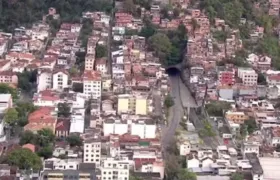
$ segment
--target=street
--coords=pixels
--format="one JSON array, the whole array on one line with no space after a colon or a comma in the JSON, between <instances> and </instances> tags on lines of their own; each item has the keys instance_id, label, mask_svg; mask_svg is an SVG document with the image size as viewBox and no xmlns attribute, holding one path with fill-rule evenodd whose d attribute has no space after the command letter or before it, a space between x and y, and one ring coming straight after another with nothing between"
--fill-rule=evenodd
<instances>
[{"instance_id":1,"label":"street","mask_svg":"<svg viewBox=\"0 0 280 180\"><path fill-rule=\"evenodd\" d=\"M197 132L199 132L199 130L204 128L204 124L203 123L204 119L200 119L197 115L194 108L198 107L197 106L196 103L189 90L182 81L179 75L175 75L168 77L170 78L171 96L174 97L174 105L171 107L170 112L168 119L168 125L167 127L163 129L162 136L162 147L164 151L167 148L175 134L176 130L178 127L181 120L184 115L184 112L188 112L187 111L188 106L190 109L189 120L193 123L195 127ZM221 138L220 138L217 130L216 127L213 127L214 132L218 135L217 136L211 137L205 136L207 137L201 137L204 142L205 145L214 148L221 144Z\"/></svg>"},{"instance_id":2,"label":"street","mask_svg":"<svg viewBox=\"0 0 280 180\"><path fill-rule=\"evenodd\" d=\"M184 111L182 105L180 94L179 83L180 79L178 75L174 75L176 76L170 76L171 96L174 97L174 105L171 107L169 116L168 117L168 127L163 130L163 135L161 141L162 139L162 144L163 152L167 148L175 134L177 128L184 114Z\"/></svg>"}]
</instances>

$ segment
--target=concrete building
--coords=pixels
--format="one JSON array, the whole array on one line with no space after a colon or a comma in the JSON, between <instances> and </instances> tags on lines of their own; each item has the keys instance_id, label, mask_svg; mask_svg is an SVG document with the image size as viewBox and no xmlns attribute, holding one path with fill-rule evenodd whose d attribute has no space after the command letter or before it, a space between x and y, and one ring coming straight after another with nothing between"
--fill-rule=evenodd
<instances>
[{"instance_id":1,"label":"concrete building","mask_svg":"<svg viewBox=\"0 0 280 180\"><path fill-rule=\"evenodd\" d=\"M101 97L102 83L101 83L102 81L100 73L99 73L95 71L84 71L83 78L83 91L85 95L89 98L98 99Z\"/></svg>"},{"instance_id":2,"label":"concrete building","mask_svg":"<svg viewBox=\"0 0 280 180\"><path fill-rule=\"evenodd\" d=\"M241 148L241 150L243 157L246 157L246 154L255 153L258 157L259 155L259 151L260 143L256 142L247 142L243 143L243 144Z\"/></svg>"},{"instance_id":3,"label":"concrete building","mask_svg":"<svg viewBox=\"0 0 280 180\"><path fill-rule=\"evenodd\" d=\"M244 122L245 121L249 119L249 116L245 115L245 113L243 112L237 112L231 111L227 111L225 115L226 120L231 121L238 124L243 124Z\"/></svg>"},{"instance_id":4,"label":"concrete building","mask_svg":"<svg viewBox=\"0 0 280 180\"><path fill-rule=\"evenodd\" d=\"M137 122L133 122L131 125L131 135L136 135L140 137L141 138L155 138L156 136L156 124L151 120L138 120Z\"/></svg>"},{"instance_id":5,"label":"concrete building","mask_svg":"<svg viewBox=\"0 0 280 180\"><path fill-rule=\"evenodd\" d=\"M53 89L59 91L63 91L63 89L68 87L68 82L69 76L67 72L62 70L57 70L59 71L54 72L52 76L52 85L53 83L52 87Z\"/></svg>"},{"instance_id":6,"label":"concrete building","mask_svg":"<svg viewBox=\"0 0 280 180\"><path fill-rule=\"evenodd\" d=\"M94 68L95 58L95 54L87 54L85 58L85 70L93 70Z\"/></svg>"},{"instance_id":7,"label":"concrete building","mask_svg":"<svg viewBox=\"0 0 280 180\"><path fill-rule=\"evenodd\" d=\"M241 82L245 85L253 86L251 85L257 85L258 74L251 68L238 68L238 77L243 81Z\"/></svg>"},{"instance_id":8,"label":"concrete building","mask_svg":"<svg viewBox=\"0 0 280 180\"><path fill-rule=\"evenodd\" d=\"M40 70L38 71L37 82L37 92L39 92L47 89L51 89L52 87L52 72L49 70Z\"/></svg>"},{"instance_id":9,"label":"concrete building","mask_svg":"<svg viewBox=\"0 0 280 180\"><path fill-rule=\"evenodd\" d=\"M129 161L124 161L121 159L108 158L103 161L101 169L101 180L107 180L111 179L111 180L115 179L122 180L129 180Z\"/></svg>"},{"instance_id":10,"label":"concrete building","mask_svg":"<svg viewBox=\"0 0 280 180\"><path fill-rule=\"evenodd\" d=\"M101 162L101 140L96 137L97 138L87 139L85 140L84 145L84 153L83 162L86 163L95 163L96 167L99 167Z\"/></svg>"},{"instance_id":11,"label":"concrete building","mask_svg":"<svg viewBox=\"0 0 280 180\"><path fill-rule=\"evenodd\" d=\"M126 94L123 94L118 96L118 114L125 113L133 113L137 115L147 115L148 111L148 101L146 96L142 96Z\"/></svg>"},{"instance_id":12,"label":"concrete building","mask_svg":"<svg viewBox=\"0 0 280 180\"><path fill-rule=\"evenodd\" d=\"M105 120L103 124L103 130L104 136L107 136L111 134L115 134L122 135L126 133L128 133L128 125L126 121L124 121L108 119L109 120Z\"/></svg>"}]
</instances>

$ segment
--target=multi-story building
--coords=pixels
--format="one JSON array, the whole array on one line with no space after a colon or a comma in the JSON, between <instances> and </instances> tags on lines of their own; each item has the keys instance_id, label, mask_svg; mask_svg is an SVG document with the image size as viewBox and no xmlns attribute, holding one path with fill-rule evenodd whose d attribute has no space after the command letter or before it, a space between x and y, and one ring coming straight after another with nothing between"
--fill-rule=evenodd
<instances>
[{"instance_id":1,"label":"multi-story building","mask_svg":"<svg viewBox=\"0 0 280 180\"><path fill-rule=\"evenodd\" d=\"M118 114L125 113L132 113L142 115L147 115L148 111L148 101L146 96L135 95L127 94L123 94L118 96Z\"/></svg>"},{"instance_id":2,"label":"multi-story building","mask_svg":"<svg viewBox=\"0 0 280 180\"><path fill-rule=\"evenodd\" d=\"M106 74L107 72L107 63L106 65L107 61L105 58L99 58L101 59L96 59L95 66L95 70L100 72L102 74Z\"/></svg>"},{"instance_id":3,"label":"multi-story building","mask_svg":"<svg viewBox=\"0 0 280 180\"><path fill-rule=\"evenodd\" d=\"M109 136L111 134L115 134L122 135L126 133L128 133L128 125L127 121L123 121L119 120L107 119L109 120L105 120L103 124L103 130L104 136Z\"/></svg>"},{"instance_id":4,"label":"multi-story building","mask_svg":"<svg viewBox=\"0 0 280 180\"><path fill-rule=\"evenodd\" d=\"M241 150L243 157L246 157L246 154L255 153L258 157L259 155L259 151L260 143L258 142L244 142L241 148Z\"/></svg>"},{"instance_id":5,"label":"multi-story building","mask_svg":"<svg viewBox=\"0 0 280 180\"><path fill-rule=\"evenodd\" d=\"M122 180L129 180L129 161L125 161L120 159L108 158L107 159L103 161L101 169L101 180L111 180L115 179Z\"/></svg>"},{"instance_id":6,"label":"multi-story building","mask_svg":"<svg viewBox=\"0 0 280 180\"><path fill-rule=\"evenodd\" d=\"M93 70L94 66L95 58L95 54L87 54L85 58L85 70Z\"/></svg>"},{"instance_id":7,"label":"multi-story building","mask_svg":"<svg viewBox=\"0 0 280 180\"><path fill-rule=\"evenodd\" d=\"M227 111L225 115L225 118L229 121L231 121L238 124L243 124L244 122L245 121L249 119L249 116L245 115L245 113L243 112L237 112L231 111Z\"/></svg>"},{"instance_id":8,"label":"multi-story building","mask_svg":"<svg viewBox=\"0 0 280 180\"><path fill-rule=\"evenodd\" d=\"M47 89L51 89L52 87L52 74L51 70L47 69L43 69L45 70L40 70L38 71L37 82L37 91L39 92Z\"/></svg>"},{"instance_id":9,"label":"multi-story building","mask_svg":"<svg viewBox=\"0 0 280 180\"><path fill-rule=\"evenodd\" d=\"M0 73L0 83L12 84L17 85L18 83L18 78L16 74L17 73L15 73L11 71L3 71L1 72Z\"/></svg>"},{"instance_id":10,"label":"multi-story building","mask_svg":"<svg viewBox=\"0 0 280 180\"><path fill-rule=\"evenodd\" d=\"M235 84L235 71L232 69L224 69L219 71L219 77L218 75L219 80L219 84L222 85L230 85L230 86Z\"/></svg>"},{"instance_id":11,"label":"multi-story building","mask_svg":"<svg viewBox=\"0 0 280 180\"><path fill-rule=\"evenodd\" d=\"M52 76L52 85L53 83L52 87L54 90L63 91L63 89L68 87L68 78L69 76L67 72L63 70L58 70L54 72Z\"/></svg>"},{"instance_id":12,"label":"multi-story building","mask_svg":"<svg viewBox=\"0 0 280 180\"><path fill-rule=\"evenodd\" d=\"M84 143L84 153L83 162L86 163L95 163L97 168L98 166L99 168L101 161L101 140L97 138L93 138L91 139L86 139Z\"/></svg>"},{"instance_id":13,"label":"multi-story building","mask_svg":"<svg viewBox=\"0 0 280 180\"><path fill-rule=\"evenodd\" d=\"M258 74L251 68L238 68L238 76L242 81L243 84L246 85L250 86L257 85Z\"/></svg>"},{"instance_id":14,"label":"multi-story building","mask_svg":"<svg viewBox=\"0 0 280 180\"><path fill-rule=\"evenodd\" d=\"M100 73L97 72L92 70L92 71L85 70L83 76L83 91L85 95L89 98L98 99L101 97L102 83L102 81Z\"/></svg>"},{"instance_id":15,"label":"multi-story building","mask_svg":"<svg viewBox=\"0 0 280 180\"><path fill-rule=\"evenodd\" d=\"M131 133L132 135L136 135L140 137L141 138L155 138L156 136L156 124L152 121L154 120L149 119L147 120L138 120L138 121L131 124Z\"/></svg>"}]
</instances>

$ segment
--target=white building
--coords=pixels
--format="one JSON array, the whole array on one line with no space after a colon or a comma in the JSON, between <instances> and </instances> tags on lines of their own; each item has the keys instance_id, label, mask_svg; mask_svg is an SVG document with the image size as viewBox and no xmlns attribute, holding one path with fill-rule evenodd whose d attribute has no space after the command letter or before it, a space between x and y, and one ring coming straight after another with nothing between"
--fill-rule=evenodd
<instances>
[{"instance_id":1,"label":"white building","mask_svg":"<svg viewBox=\"0 0 280 180\"><path fill-rule=\"evenodd\" d=\"M55 90L59 91L63 91L63 89L68 87L68 84L69 76L67 72L59 70L59 71L54 72L52 78L53 86L51 87Z\"/></svg>"},{"instance_id":2,"label":"white building","mask_svg":"<svg viewBox=\"0 0 280 180\"><path fill-rule=\"evenodd\" d=\"M6 54L7 50L8 40L6 39L0 39L0 56L3 56L5 52Z\"/></svg>"},{"instance_id":3,"label":"white building","mask_svg":"<svg viewBox=\"0 0 280 180\"><path fill-rule=\"evenodd\" d=\"M37 92L39 92L47 89L51 89L52 87L52 72L50 70L46 69L42 70L39 70L37 78Z\"/></svg>"},{"instance_id":4,"label":"white building","mask_svg":"<svg viewBox=\"0 0 280 180\"><path fill-rule=\"evenodd\" d=\"M99 58L101 59L96 59L95 67L96 71L98 71L102 74L106 74L108 70L107 69L107 60L104 58Z\"/></svg>"},{"instance_id":5,"label":"white building","mask_svg":"<svg viewBox=\"0 0 280 180\"><path fill-rule=\"evenodd\" d=\"M241 150L243 157L247 156L246 155L246 154L251 153L256 153L257 156L259 156L259 151L260 143L256 142L244 142L242 147Z\"/></svg>"},{"instance_id":6,"label":"white building","mask_svg":"<svg viewBox=\"0 0 280 180\"><path fill-rule=\"evenodd\" d=\"M148 164L150 163L146 164L143 164L141 168L141 172L150 173L160 173L160 178L163 179L164 177L164 163L161 161L155 161L154 163Z\"/></svg>"},{"instance_id":7,"label":"white building","mask_svg":"<svg viewBox=\"0 0 280 180\"><path fill-rule=\"evenodd\" d=\"M102 83L101 83L102 81L100 73L99 73L95 71L84 71L83 80L83 91L84 93L87 97L88 98L98 99L101 98Z\"/></svg>"},{"instance_id":8,"label":"white building","mask_svg":"<svg viewBox=\"0 0 280 180\"><path fill-rule=\"evenodd\" d=\"M101 159L101 140L96 137L95 137L91 139L86 139L84 143L84 153L83 162L86 163L95 163L96 167L100 167Z\"/></svg>"},{"instance_id":9,"label":"white building","mask_svg":"<svg viewBox=\"0 0 280 180\"><path fill-rule=\"evenodd\" d=\"M104 136L109 136L111 134L124 135L122 134L128 133L128 125L126 121L124 121L108 119L109 120L104 121L103 126L103 130Z\"/></svg>"},{"instance_id":10,"label":"white building","mask_svg":"<svg viewBox=\"0 0 280 180\"><path fill-rule=\"evenodd\" d=\"M179 146L180 154L181 156L185 156L189 154L191 150L191 144L187 141L183 141L185 142L180 142Z\"/></svg>"},{"instance_id":11,"label":"white building","mask_svg":"<svg viewBox=\"0 0 280 180\"><path fill-rule=\"evenodd\" d=\"M242 79L243 84L246 85L252 86L253 85L257 85L258 74L255 72L256 71L250 68L238 68L238 77Z\"/></svg>"},{"instance_id":12,"label":"white building","mask_svg":"<svg viewBox=\"0 0 280 180\"><path fill-rule=\"evenodd\" d=\"M147 121L141 120L137 121L139 122L133 123L131 125L131 134L133 135L137 135L141 138L155 138L156 136L156 124L151 122L152 121L146 120Z\"/></svg>"},{"instance_id":13,"label":"white building","mask_svg":"<svg viewBox=\"0 0 280 180\"><path fill-rule=\"evenodd\" d=\"M94 68L95 58L95 54L87 54L85 58L85 70L93 70Z\"/></svg>"},{"instance_id":14,"label":"white building","mask_svg":"<svg viewBox=\"0 0 280 180\"><path fill-rule=\"evenodd\" d=\"M79 165L81 162L81 160L77 159L67 159L67 160L55 158L49 158L51 159L46 159L44 162L44 170L52 169L57 170L77 170L79 166ZM52 167L47 167L48 164L52 164Z\"/></svg>"},{"instance_id":15,"label":"white building","mask_svg":"<svg viewBox=\"0 0 280 180\"><path fill-rule=\"evenodd\" d=\"M101 180L111 180L115 179L122 180L129 180L129 161L125 161L112 158L108 158L103 161L103 164L101 168Z\"/></svg>"}]
</instances>

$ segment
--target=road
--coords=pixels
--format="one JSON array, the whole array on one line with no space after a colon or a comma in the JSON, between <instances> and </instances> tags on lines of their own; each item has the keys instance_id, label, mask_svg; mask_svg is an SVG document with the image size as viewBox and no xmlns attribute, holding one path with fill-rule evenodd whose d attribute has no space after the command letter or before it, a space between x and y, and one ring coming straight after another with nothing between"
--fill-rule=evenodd
<instances>
[{"instance_id":1,"label":"road","mask_svg":"<svg viewBox=\"0 0 280 180\"><path fill-rule=\"evenodd\" d=\"M194 108L197 107L196 103L189 90L182 81L178 74L175 76L170 76L171 95L174 97L174 105L171 107L170 112L168 119L168 126L163 130L162 134L162 145L163 151L167 148L175 134L176 130L177 129L185 111L187 114L187 108L190 107L190 110L189 119L194 125L198 133L200 131L199 130L204 128L204 124L203 123L204 119L199 118L196 113ZM221 139L217 136L213 137L201 137L204 142L205 145L212 148L216 148L217 146L221 144ZM218 131L217 133L215 126L213 129L216 133L218 136Z\"/></svg>"},{"instance_id":2,"label":"road","mask_svg":"<svg viewBox=\"0 0 280 180\"><path fill-rule=\"evenodd\" d=\"M114 16L113 11L113 9L110 16L109 27L108 37L107 44L107 56L108 56L107 60L108 72L111 76L112 78L112 60L111 51L112 35L112 29Z\"/></svg>"},{"instance_id":3,"label":"road","mask_svg":"<svg viewBox=\"0 0 280 180\"><path fill-rule=\"evenodd\" d=\"M168 119L168 127L164 129L162 139L162 145L163 151L165 151L175 134L177 128L184 114L184 108L183 110L180 94L180 89L179 85L180 79L178 75L176 76L170 76L171 96L174 97L174 105L171 107Z\"/></svg>"}]
</instances>

